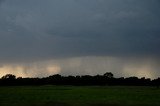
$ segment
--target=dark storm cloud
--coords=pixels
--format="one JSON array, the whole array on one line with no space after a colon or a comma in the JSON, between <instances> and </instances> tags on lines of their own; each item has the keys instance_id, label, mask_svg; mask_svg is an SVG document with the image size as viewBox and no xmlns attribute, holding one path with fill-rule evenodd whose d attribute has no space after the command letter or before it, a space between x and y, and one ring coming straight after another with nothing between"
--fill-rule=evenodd
<instances>
[{"instance_id":1,"label":"dark storm cloud","mask_svg":"<svg viewBox=\"0 0 160 106\"><path fill-rule=\"evenodd\" d=\"M0 0L0 76L10 73L25 77L29 76L38 77L48 76L49 75L58 73L66 75L74 75L89 74L93 75L98 74L102 74L107 71L111 71L117 76L130 76L134 75L140 77L144 76L147 77L155 78L159 76L160 65L160 48L159 50L160 42L160 1L158 0L85 0L15 0Z\"/></svg>"},{"instance_id":2,"label":"dark storm cloud","mask_svg":"<svg viewBox=\"0 0 160 106\"><path fill-rule=\"evenodd\" d=\"M0 0L0 3L4 1L5 0Z\"/></svg>"},{"instance_id":3,"label":"dark storm cloud","mask_svg":"<svg viewBox=\"0 0 160 106\"><path fill-rule=\"evenodd\" d=\"M0 56L1 61L18 61L39 60L59 58L89 56L152 56L159 57L160 49L159 50L160 42L160 4L159 0L140 0L142 1L134 0L44 0L7 0L1 5L0 12ZM4 0L0 0L0 2Z\"/></svg>"},{"instance_id":4,"label":"dark storm cloud","mask_svg":"<svg viewBox=\"0 0 160 106\"><path fill-rule=\"evenodd\" d=\"M1 5L4 0L0 0L0 5Z\"/></svg>"}]
</instances>

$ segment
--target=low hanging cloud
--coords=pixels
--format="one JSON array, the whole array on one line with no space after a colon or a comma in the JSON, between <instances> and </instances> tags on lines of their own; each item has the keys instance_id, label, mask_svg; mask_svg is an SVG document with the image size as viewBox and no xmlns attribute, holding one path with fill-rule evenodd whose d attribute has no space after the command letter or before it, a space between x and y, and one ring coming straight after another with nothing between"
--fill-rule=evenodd
<instances>
[{"instance_id":1,"label":"low hanging cloud","mask_svg":"<svg viewBox=\"0 0 160 106\"><path fill-rule=\"evenodd\" d=\"M10 64L6 65L1 65L0 70L0 75L2 76L8 73L11 73L17 75L18 78L18 76L25 77L44 77L55 74L68 75L95 75L99 74L102 75L106 72L112 72L115 76L116 77L124 77L135 76L140 77L155 78L159 77L160 73L159 72L160 68L159 65L160 61L158 60L154 60L151 58L126 58L106 57L102 56L98 57L88 56L90 57L78 57L74 58L62 59L53 60L43 61L28 63Z\"/></svg>"},{"instance_id":2,"label":"low hanging cloud","mask_svg":"<svg viewBox=\"0 0 160 106\"><path fill-rule=\"evenodd\" d=\"M159 50L160 42L160 4L159 0L143 0L139 1L135 0L124 0L122 1L116 0L44 0L8 0L0 0L0 63L2 67L0 67L1 73L8 69L5 73L12 72L16 74L22 73L25 76L40 76L52 74L48 70L55 69L53 73L72 74L79 74L83 73L90 74L102 73L106 71L111 71L117 73L117 75L131 75L130 73L140 76L146 72L146 76L156 76L152 73L159 73L159 66L158 68L160 49ZM54 66L49 68L47 64L42 66L46 62ZM106 65L112 63L113 60L117 64L114 65ZM147 63L145 62L149 57L151 62ZM140 58L142 62L137 62ZM107 58L116 58L112 60ZM15 70L23 70L22 72ZM103 62L103 64L98 62ZM122 60L126 59L126 61Z\"/></svg>"}]
</instances>

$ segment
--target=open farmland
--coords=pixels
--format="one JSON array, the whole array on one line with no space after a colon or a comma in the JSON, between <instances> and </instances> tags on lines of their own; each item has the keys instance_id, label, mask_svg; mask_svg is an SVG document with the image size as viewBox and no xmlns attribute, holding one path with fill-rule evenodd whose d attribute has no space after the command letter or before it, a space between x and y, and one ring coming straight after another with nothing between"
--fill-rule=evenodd
<instances>
[{"instance_id":1,"label":"open farmland","mask_svg":"<svg viewBox=\"0 0 160 106\"><path fill-rule=\"evenodd\" d=\"M136 105L145 106L160 106L160 89L159 89L152 87L136 87L122 86L124 87L116 86L12 86L8 87L0 87L0 106L51 106L100 106L138 106Z\"/></svg>"}]
</instances>

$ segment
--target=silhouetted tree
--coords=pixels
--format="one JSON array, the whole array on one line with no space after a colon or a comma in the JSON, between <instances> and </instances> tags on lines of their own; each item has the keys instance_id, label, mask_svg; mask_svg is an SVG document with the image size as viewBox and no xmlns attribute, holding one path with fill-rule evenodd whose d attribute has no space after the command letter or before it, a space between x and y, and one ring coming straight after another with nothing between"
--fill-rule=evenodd
<instances>
[{"instance_id":1,"label":"silhouetted tree","mask_svg":"<svg viewBox=\"0 0 160 106\"><path fill-rule=\"evenodd\" d=\"M108 78L113 78L114 76L111 72L107 72L103 75Z\"/></svg>"},{"instance_id":2,"label":"silhouetted tree","mask_svg":"<svg viewBox=\"0 0 160 106\"><path fill-rule=\"evenodd\" d=\"M0 84L3 85L16 85L16 76L11 74L8 74L4 75L1 79Z\"/></svg>"},{"instance_id":3,"label":"silhouetted tree","mask_svg":"<svg viewBox=\"0 0 160 106\"><path fill-rule=\"evenodd\" d=\"M158 89L160 86L160 78L156 78L158 79L155 79L152 81L154 86L156 86Z\"/></svg>"},{"instance_id":4,"label":"silhouetted tree","mask_svg":"<svg viewBox=\"0 0 160 106\"><path fill-rule=\"evenodd\" d=\"M136 76L125 78L124 77L118 78L114 78L114 76L111 72L107 72L103 75L97 75L93 76L89 75L77 76L62 76L58 74L52 75L48 77L40 78L24 78L20 77L16 78L16 76L11 74L7 74L0 79L0 86L6 86L25 85L50 85L48 84L55 85L70 85L82 86L86 86L101 85L99 86L109 85L107 86L114 85L131 86L157 86L157 89L160 85L160 78L152 80L148 78L142 77L143 78L134 77Z\"/></svg>"},{"instance_id":5,"label":"silhouetted tree","mask_svg":"<svg viewBox=\"0 0 160 106\"><path fill-rule=\"evenodd\" d=\"M2 79L6 79L15 80L16 78L16 76L11 74L6 74L6 75L2 77Z\"/></svg>"}]
</instances>

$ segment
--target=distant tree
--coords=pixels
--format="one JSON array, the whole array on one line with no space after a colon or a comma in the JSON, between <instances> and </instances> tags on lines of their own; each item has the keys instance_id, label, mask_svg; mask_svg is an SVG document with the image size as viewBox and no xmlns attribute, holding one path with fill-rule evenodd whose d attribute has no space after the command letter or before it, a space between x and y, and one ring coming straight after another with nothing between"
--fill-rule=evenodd
<instances>
[{"instance_id":1,"label":"distant tree","mask_svg":"<svg viewBox=\"0 0 160 106\"><path fill-rule=\"evenodd\" d=\"M156 78L158 79L155 79L152 81L154 86L156 86L158 89L160 86L160 78Z\"/></svg>"},{"instance_id":2,"label":"distant tree","mask_svg":"<svg viewBox=\"0 0 160 106\"><path fill-rule=\"evenodd\" d=\"M22 85L51 85L49 84L56 85L76 85L80 86L83 85L87 86L94 85L102 85L100 86L109 85L109 86L116 85L134 86L157 86L158 89L160 86L160 78L159 78L152 80L149 78L146 79L145 77L139 78L135 76L131 77L123 78L125 77L115 78L114 79L114 75L110 72L107 72L103 75L97 75L93 76L89 75L77 76L62 76L58 74L52 75L48 77L40 78L24 78L20 77L16 78L16 76L11 74L7 74L3 76L0 80L0 86L4 86L9 85L9 86Z\"/></svg>"},{"instance_id":3,"label":"distant tree","mask_svg":"<svg viewBox=\"0 0 160 106\"><path fill-rule=\"evenodd\" d=\"M22 79L22 77L18 77L17 79Z\"/></svg>"},{"instance_id":4,"label":"distant tree","mask_svg":"<svg viewBox=\"0 0 160 106\"><path fill-rule=\"evenodd\" d=\"M104 76L108 78L113 78L114 76L111 72L107 72L102 76Z\"/></svg>"},{"instance_id":5,"label":"distant tree","mask_svg":"<svg viewBox=\"0 0 160 106\"><path fill-rule=\"evenodd\" d=\"M16 76L11 74L7 74L3 76L2 79L8 79L12 80L16 79Z\"/></svg>"},{"instance_id":6,"label":"distant tree","mask_svg":"<svg viewBox=\"0 0 160 106\"><path fill-rule=\"evenodd\" d=\"M61 79L62 76L58 74L54 74L56 75L49 76L49 78L54 79Z\"/></svg>"}]
</instances>

